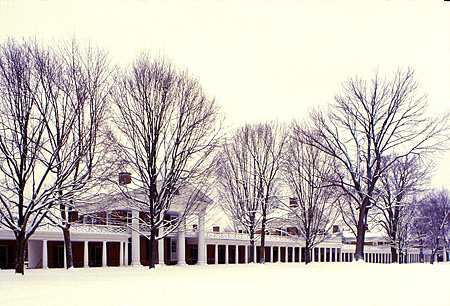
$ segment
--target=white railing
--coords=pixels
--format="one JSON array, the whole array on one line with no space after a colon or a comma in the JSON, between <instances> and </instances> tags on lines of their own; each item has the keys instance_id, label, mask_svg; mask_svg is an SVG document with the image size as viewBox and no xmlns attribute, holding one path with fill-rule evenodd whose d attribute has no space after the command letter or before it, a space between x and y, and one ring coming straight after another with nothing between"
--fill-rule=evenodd
<instances>
[{"instance_id":1,"label":"white railing","mask_svg":"<svg viewBox=\"0 0 450 306\"><path fill-rule=\"evenodd\" d=\"M224 232L207 232L206 234L206 238L217 239L223 239L242 240L247 241L250 239L248 234L244 233ZM288 236L266 235L264 239L268 242L295 242L299 240L299 238L298 237ZM260 240L260 235L258 234L256 235L255 236L255 240Z\"/></svg>"},{"instance_id":2,"label":"white railing","mask_svg":"<svg viewBox=\"0 0 450 306\"><path fill-rule=\"evenodd\" d=\"M74 224L71 226L71 230L75 232L87 232L92 233L90 232L107 233L130 233L130 231L126 226L112 225L100 225L78 224Z\"/></svg>"},{"instance_id":3,"label":"white railing","mask_svg":"<svg viewBox=\"0 0 450 306\"><path fill-rule=\"evenodd\" d=\"M75 223L71 225L70 230L71 232L94 233L130 233L130 230L126 226L110 225L85 224ZM53 225L48 224L38 227L38 231L58 232L62 230L58 227Z\"/></svg>"},{"instance_id":4,"label":"white railing","mask_svg":"<svg viewBox=\"0 0 450 306\"><path fill-rule=\"evenodd\" d=\"M185 236L188 237L197 237L198 233L198 229L185 229ZM139 229L141 233L145 233L146 234L150 232L150 228L148 225L144 224L140 224ZM180 229L175 229L174 231L169 234L169 236L171 236L176 235L179 230Z\"/></svg>"},{"instance_id":5,"label":"white railing","mask_svg":"<svg viewBox=\"0 0 450 306\"><path fill-rule=\"evenodd\" d=\"M248 234L229 232L206 232L206 238L219 239L224 239L243 240L249 240L249 236Z\"/></svg>"},{"instance_id":6,"label":"white railing","mask_svg":"<svg viewBox=\"0 0 450 306\"><path fill-rule=\"evenodd\" d=\"M266 241L270 242L273 241L291 242L295 242L299 240L299 238L295 236L284 236L270 235L266 235L265 237Z\"/></svg>"},{"instance_id":7,"label":"white railing","mask_svg":"<svg viewBox=\"0 0 450 306\"><path fill-rule=\"evenodd\" d=\"M37 230L38 231L57 232L62 230L58 227L53 225L47 224L45 225L40 225Z\"/></svg>"}]
</instances>

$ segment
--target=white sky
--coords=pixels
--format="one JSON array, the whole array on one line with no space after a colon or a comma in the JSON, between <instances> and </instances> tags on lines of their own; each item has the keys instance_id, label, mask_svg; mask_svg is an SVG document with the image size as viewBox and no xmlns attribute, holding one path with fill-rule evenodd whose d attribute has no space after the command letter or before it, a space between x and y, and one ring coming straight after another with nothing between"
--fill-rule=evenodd
<instances>
[{"instance_id":1,"label":"white sky","mask_svg":"<svg viewBox=\"0 0 450 306\"><path fill-rule=\"evenodd\" d=\"M412 66L416 71L416 76L428 94L431 112L439 112L450 108L450 3L439 0L422 1L267 1L223 2L215 1L153 2L97 1L57 2L0 2L0 42L10 35L17 38L32 36L48 40L66 38L74 34L80 39L90 39L109 50L115 61L125 64L142 50L165 53L179 66L188 68L191 73L199 77L205 89L217 98L226 114L228 124L235 127L244 123L277 119L283 121L303 118L310 107L330 102L341 87L341 82L357 74L369 78L376 67L388 77L398 67ZM433 185L450 187L450 154L446 153L439 163Z\"/></svg>"}]
</instances>

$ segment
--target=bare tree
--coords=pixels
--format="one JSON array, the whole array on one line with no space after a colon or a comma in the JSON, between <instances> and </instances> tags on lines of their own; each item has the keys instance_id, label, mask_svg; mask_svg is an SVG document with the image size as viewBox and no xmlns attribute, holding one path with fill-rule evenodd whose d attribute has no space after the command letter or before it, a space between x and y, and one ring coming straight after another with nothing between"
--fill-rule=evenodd
<instances>
[{"instance_id":1,"label":"bare tree","mask_svg":"<svg viewBox=\"0 0 450 306\"><path fill-rule=\"evenodd\" d=\"M432 253L431 262L432 265L440 247L443 247L445 252L445 248L448 242L448 237L450 229L450 194L448 190L443 189L438 191L432 191L423 198L419 206L419 214L417 217L417 221L415 225L418 229L418 231L424 233L425 246L431 249Z\"/></svg>"},{"instance_id":2,"label":"bare tree","mask_svg":"<svg viewBox=\"0 0 450 306\"><path fill-rule=\"evenodd\" d=\"M198 81L184 71L178 71L171 62L163 58L152 58L147 54L141 54L134 62L132 66L118 76L114 97L117 116L116 125L119 131L120 148L129 168L134 175L134 182L145 197L134 197L132 192L124 191L124 195L147 214L146 224L149 230L149 240L150 268L154 268L156 260L156 240L164 237L168 232L164 232L165 216L170 208L174 195L188 184L195 186L191 191L196 194L200 183L204 181L206 173L209 169L210 162L209 158L214 149L218 133L218 107L214 99L209 98L202 89ZM193 195L187 196L183 212L177 219L171 220L172 231L198 203L200 197Z\"/></svg>"},{"instance_id":3,"label":"bare tree","mask_svg":"<svg viewBox=\"0 0 450 306\"><path fill-rule=\"evenodd\" d=\"M105 128L104 120L106 112L110 85L109 77L111 73L108 56L106 52L87 44L83 47L73 38L71 42L61 42L51 55L58 63L48 69L39 69L42 84L52 110L45 122L45 130L49 140L48 145L55 154L56 162L56 167L52 170L57 188L57 194L58 210L50 212L47 216L51 221L62 229L64 238L67 268L73 267L72 246L70 236L70 228L72 221L70 217L70 212L76 209L75 205L88 201L92 194L92 187L100 187L101 176L107 176L105 172L94 173L101 162L108 161L105 157L109 147L104 139L100 142L100 134ZM46 56L38 56L40 66L45 64Z\"/></svg>"},{"instance_id":4,"label":"bare tree","mask_svg":"<svg viewBox=\"0 0 450 306\"><path fill-rule=\"evenodd\" d=\"M247 145L254 164L254 171L253 175L256 176L256 183L257 197L260 202L261 224L261 242L260 263L265 264L265 243L266 227L269 220L270 213L277 207L276 203L278 202L277 196L281 185L280 175L282 163L282 156L284 151L287 138L287 132L285 126L276 122L269 122L271 123L255 124L253 127L247 126L246 140L244 145Z\"/></svg>"},{"instance_id":5,"label":"bare tree","mask_svg":"<svg viewBox=\"0 0 450 306\"><path fill-rule=\"evenodd\" d=\"M220 164L218 173L222 188L221 194L225 204L226 210L232 218L237 218L249 233L251 246L254 241L254 231L256 226L260 224L261 242L260 264L265 262L265 236L270 214L276 206L277 201L276 197L279 190L282 155L287 137L285 126L276 122L246 125L238 130L228 144L224 146L220 160ZM226 195L226 188L231 188L231 194Z\"/></svg>"},{"instance_id":6,"label":"bare tree","mask_svg":"<svg viewBox=\"0 0 450 306\"><path fill-rule=\"evenodd\" d=\"M260 211L260 202L258 197L257 180L255 173L255 164L245 143L247 129L244 127L237 130L230 139L225 141L219 154L217 161L217 168L216 172L219 197L219 201L222 208L231 220L236 223L235 227L244 229L249 235L250 244L249 257L249 262L255 262L254 254L255 242L256 238L255 234L260 225L261 218Z\"/></svg>"},{"instance_id":7,"label":"bare tree","mask_svg":"<svg viewBox=\"0 0 450 306\"><path fill-rule=\"evenodd\" d=\"M376 191L378 195L375 205L377 214L376 218L390 239L391 243L391 254L392 262L397 262L398 258L403 258L404 253L410 241L413 237L410 232L416 210L414 206L417 192L423 191L423 186L427 178L427 168L423 165L418 156L414 155L396 159L395 155L384 158L382 164L388 164L392 165L380 176L380 186ZM395 162L391 162L394 158Z\"/></svg>"},{"instance_id":8,"label":"bare tree","mask_svg":"<svg viewBox=\"0 0 450 306\"><path fill-rule=\"evenodd\" d=\"M73 171L72 167L58 169L62 162L58 158L70 136L74 124L69 124L65 130L60 133L60 146L52 146L54 139L52 134L47 131L48 124L54 113L53 99L61 92L59 87L62 74L62 67L50 49L44 47L33 41L25 41L18 43L11 39L0 46L0 156L1 189L0 194L0 224L12 230L15 235L17 243L16 264L15 269L17 273L24 273L24 263L26 244L29 239L50 212L57 202L59 191L67 187L65 180ZM73 123L72 117L67 120Z\"/></svg>"},{"instance_id":9,"label":"bare tree","mask_svg":"<svg viewBox=\"0 0 450 306\"><path fill-rule=\"evenodd\" d=\"M18 44L14 41L10 40L0 46L0 81L1 91L0 142L1 158L0 169L2 178L0 198L1 204L1 224L13 231L17 241L16 264L16 273L24 273L24 259L26 243L41 221L45 206L41 204L51 195L47 193L43 197L39 197L41 194L42 182L34 180L33 173L40 158L41 148L44 142L43 135L43 124L39 119L42 114L46 115L47 109L41 109L37 97L40 93L39 81L33 72L33 57L27 43ZM28 182L32 182L33 190L29 191Z\"/></svg>"},{"instance_id":10,"label":"bare tree","mask_svg":"<svg viewBox=\"0 0 450 306\"><path fill-rule=\"evenodd\" d=\"M426 116L426 96L419 93L419 85L414 79L414 73L412 69L403 70L399 69L390 81L380 78L376 72L371 81L367 82L359 78L351 79L344 84L343 92L335 97L335 103L330 105L325 111L311 111L311 127L306 131L299 131L299 141L315 147L333 159L335 164L334 171L338 178L335 182L336 186L340 187L346 199L348 200L344 215L355 219L356 244L355 255L356 260L363 259L365 235L369 225L367 218L374 203L373 195L378 181L383 173L389 168L390 164L382 165L382 158L394 152L399 152L392 162L411 154L425 153L429 154L444 148L449 138L448 115L433 117Z\"/></svg>"},{"instance_id":11,"label":"bare tree","mask_svg":"<svg viewBox=\"0 0 450 306\"><path fill-rule=\"evenodd\" d=\"M305 264L311 263L311 251L315 246L329 237L329 231L335 220L337 215L333 202L335 197L334 188L330 185L332 172L332 161L323 152L312 146L307 145L298 141L294 135L290 140L284 158L283 169L284 179L293 197L289 202L284 204L283 209L288 213L285 217L287 222L293 224L297 227L298 235L305 240ZM297 123L293 123L294 131L302 129L301 125Z\"/></svg>"}]
</instances>

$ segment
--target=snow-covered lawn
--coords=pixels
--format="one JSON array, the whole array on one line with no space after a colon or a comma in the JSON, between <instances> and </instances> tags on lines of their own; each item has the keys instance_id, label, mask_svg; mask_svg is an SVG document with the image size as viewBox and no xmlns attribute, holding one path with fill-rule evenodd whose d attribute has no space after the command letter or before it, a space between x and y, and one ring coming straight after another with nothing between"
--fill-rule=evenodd
<instances>
[{"instance_id":1,"label":"snow-covered lawn","mask_svg":"<svg viewBox=\"0 0 450 306\"><path fill-rule=\"evenodd\" d=\"M74 269L27 270L25 276L17 275L11 270L0 270L0 305L209 305L351 305L450 305L450 264L425 264L391 265L356 263L314 263L307 266L300 264L235 265L171 267L163 267L150 271L146 268L135 267Z\"/></svg>"}]
</instances>

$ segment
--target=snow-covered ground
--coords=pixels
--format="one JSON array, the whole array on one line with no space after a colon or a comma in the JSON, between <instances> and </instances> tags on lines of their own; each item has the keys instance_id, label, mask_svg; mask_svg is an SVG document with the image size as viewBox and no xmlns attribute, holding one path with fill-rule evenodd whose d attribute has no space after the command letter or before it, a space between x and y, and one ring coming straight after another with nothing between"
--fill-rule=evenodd
<instances>
[{"instance_id":1,"label":"snow-covered ground","mask_svg":"<svg viewBox=\"0 0 450 306\"><path fill-rule=\"evenodd\" d=\"M25 276L17 275L11 270L0 270L0 305L7 305L209 305L384 305L450 305L450 264L425 264L391 265L356 263L314 263L307 266L301 264L231 265L210 266L162 267L150 271L146 268L137 267L73 269L27 270Z\"/></svg>"}]
</instances>

